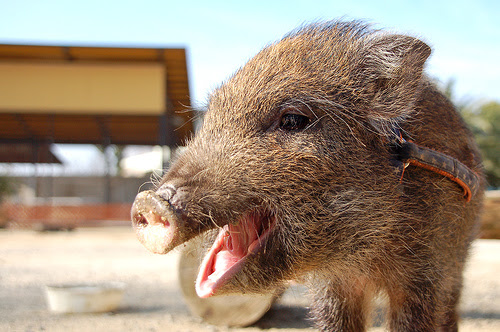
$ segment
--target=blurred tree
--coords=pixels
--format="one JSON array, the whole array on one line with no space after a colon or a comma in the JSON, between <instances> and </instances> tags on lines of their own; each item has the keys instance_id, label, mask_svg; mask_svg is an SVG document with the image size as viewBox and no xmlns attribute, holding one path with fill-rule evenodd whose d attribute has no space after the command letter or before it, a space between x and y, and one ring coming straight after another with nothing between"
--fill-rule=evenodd
<instances>
[{"instance_id":1,"label":"blurred tree","mask_svg":"<svg viewBox=\"0 0 500 332\"><path fill-rule=\"evenodd\" d=\"M500 103L493 101L482 104L475 110L464 110L464 117L472 128L483 157L483 162L489 186L496 188L500 188Z\"/></svg>"},{"instance_id":2,"label":"blurred tree","mask_svg":"<svg viewBox=\"0 0 500 332\"><path fill-rule=\"evenodd\" d=\"M110 158L110 156L106 154L106 147L103 145L96 145L96 147L100 150L104 157L106 161L108 167L107 171L115 174L116 175L121 175L122 173L121 163L120 162L123 158L123 152L126 146L124 145L109 145L108 147L112 150L113 158Z\"/></svg>"},{"instance_id":3,"label":"blurred tree","mask_svg":"<svg viewBox=\"0 0 500 332\"><path fill-rule=\"evenodd\" d=\"M9 178L4 176L0 176L0 202L1 204L6 197L15 193L15 185L13 180Z\"/></svg>"},{"instance_id":4,"label":"blurred tree","mask_svg":"<svg viewBox=\"0 0 500 332\"><path fill-rule=\"evenodd\" d=\"M116 171L117 175L122 175L122 170L123 172L121 165L121 160L123 159L124 155L123 153L126 146L122 145L115 145L114 148L114 154L116 162L115 168L116 166Z\"/></svg>"},{"instance_id":5,"label":"blurred tree","mask_svg":"<svg viewBox=\"0 0 500 332\"><path fill-rule=\"evenodd\" d=\"M454 94L455 79L450 79L444 85L442 89L449 99L453 101L455 105L469 126L475 137L482 154L483 163L489 187L500 188L500 103L493 101L478 103L471 100L458 100Z\"/></svg>"}]
</instances>

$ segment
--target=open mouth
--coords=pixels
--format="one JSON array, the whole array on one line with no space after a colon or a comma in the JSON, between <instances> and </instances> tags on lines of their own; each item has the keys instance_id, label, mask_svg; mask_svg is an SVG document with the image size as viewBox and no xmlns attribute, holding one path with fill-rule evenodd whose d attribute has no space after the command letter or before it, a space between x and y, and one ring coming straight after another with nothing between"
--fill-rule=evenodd
<instances>
[{"instance_id":1,"label":"open mouth","mask_svg":"<svg viewBox=\"0 0 500 332\"><path fill-rule=\"evenodd\" d=\"M236 225L230 224L222 227L214 243L202 262L196 282L196 289L197 295L201 298L207 298L211 296L238 272L242 269L248 257L257 253L264 247L271 230L275 225L273 216L269 214L255 213L246 214Z\"/></svg>"}]
</instances>

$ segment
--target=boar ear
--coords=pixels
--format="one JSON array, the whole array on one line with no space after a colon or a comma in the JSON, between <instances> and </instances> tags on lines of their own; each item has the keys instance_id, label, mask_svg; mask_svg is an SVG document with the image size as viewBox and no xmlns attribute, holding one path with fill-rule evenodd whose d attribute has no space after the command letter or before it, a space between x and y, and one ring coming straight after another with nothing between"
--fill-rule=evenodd
<instances>
[{"instance_id":1,"label":"boar ear","mask_svg":"<svg viewBox=\"0 0 500 332\"><path fill-rule=\"evenodd\" d=\"M366 58L364 71L366 100L370 100L368 115L370 119L376 122L386 122L403 118L411 113L412 105L420 89L422 80L424 64L431 52L430 46L421 41L412 37L401 35L380 34L373 37L366 46Z\"/></svg>"}]
</instances>

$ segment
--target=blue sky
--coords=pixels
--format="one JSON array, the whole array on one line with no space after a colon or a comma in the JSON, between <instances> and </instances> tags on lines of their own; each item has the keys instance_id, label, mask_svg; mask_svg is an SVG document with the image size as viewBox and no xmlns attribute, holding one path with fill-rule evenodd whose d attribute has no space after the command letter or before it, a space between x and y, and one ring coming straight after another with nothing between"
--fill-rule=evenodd
<instances>
[{"instance_id":1,"label":"blue sky","mask_svg":"<svg viewBox=\"0 0 500 332\"><path fill-rule=\"evenodd\" d=\"M235 71L264 46L305 22L344 17L350 19L365 19L377 27L410 34L426 41L434 50L427 64L429 74L444 82L451 78L456 79L456 96L465 99L494 99L500 102L500 0L391 0L383 1L367 0L351 1L341 0L319 1L309 0L261 1L230 1L108 0L0 0L0 43L90 46L187 47L192 101L195 106L203 105L209 92ZM102 173L104 168L102 156L95 147L58 145L54 151L65 163L64 167L39 164L37 174L79 174ZM34 174L33 165L24 165L23 174ZM0 172L19 170L19 164L14 168L4 165Z\"/></svg>"},{"instance_id":2,"label":"blue sky","mask_svg":"<svg viewBox=\"0 0 500 332\"><path fill-rule=\"evenodd\" d=\"M144 0L140 1L90 0L0 0L0 43L65 45L156 47L186 47L188 51L192 101L196 105L203 104L210 90L218 85L261 48L304 22L344 17L348 18L365 19L379 27L410 34L421 38L433 48L433 53L427 65L428 72L442 81L452 78L456 79L456 94L462 98L483 98L500 100L500 0L440 0L335 1L288 0L284 1L192 1Z\"/></svg>"}]
</instances>

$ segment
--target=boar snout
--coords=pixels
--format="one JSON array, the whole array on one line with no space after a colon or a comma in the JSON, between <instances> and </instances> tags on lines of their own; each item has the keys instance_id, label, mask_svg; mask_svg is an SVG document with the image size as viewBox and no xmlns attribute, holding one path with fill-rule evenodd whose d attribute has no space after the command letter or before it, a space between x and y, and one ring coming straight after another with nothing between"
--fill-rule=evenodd
<instances>
[{"instance_id":1,"label":"boar snout","mask_svg":"<svg viewBox=\"0 0 500 332\"><path fill-rule=\"evenodd\" d=\"M133 204L131 212L132 223L138 238L143 245L149 250L158 254L165 254L180 244L188 240L196 234L190 228L182 211L173 203L176 191L173 187L163 187L158 191L144 191L138 194Z\"/></svg>"}]
</instances>

